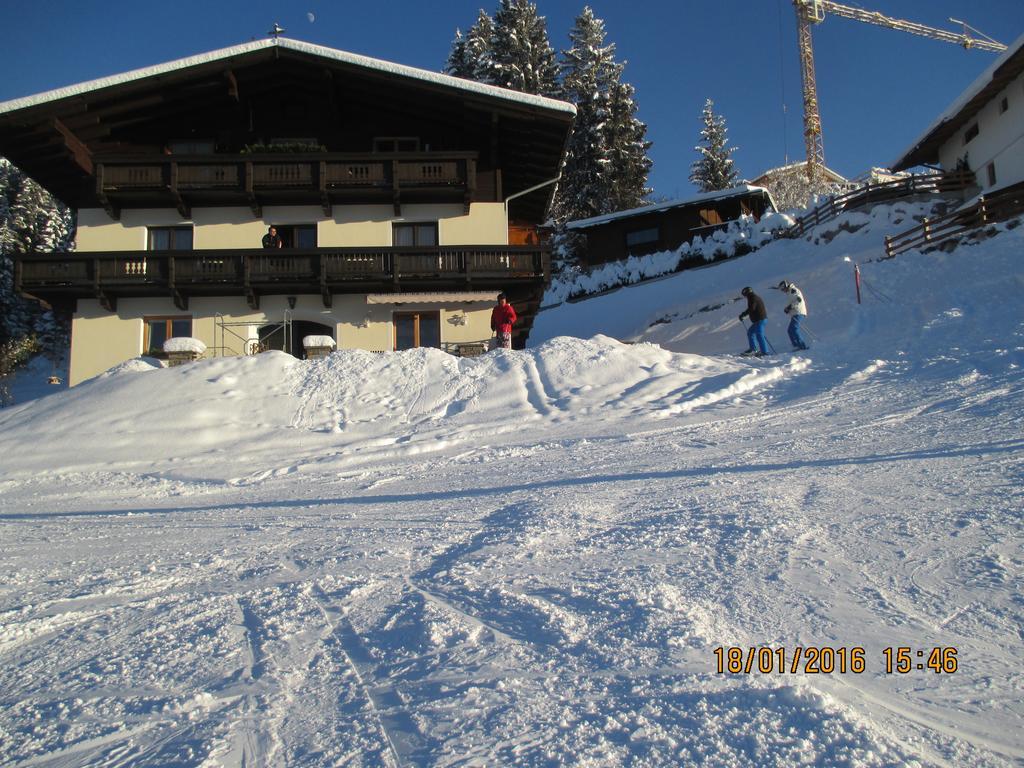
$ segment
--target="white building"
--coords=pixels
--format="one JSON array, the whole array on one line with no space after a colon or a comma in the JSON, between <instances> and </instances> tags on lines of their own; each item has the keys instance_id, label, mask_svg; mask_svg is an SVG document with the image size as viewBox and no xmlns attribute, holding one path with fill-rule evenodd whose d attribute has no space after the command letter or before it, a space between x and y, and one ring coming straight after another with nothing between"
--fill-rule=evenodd
<instances>
[{"instance_id":1,"label":"white building","mask_svg":"<svg viewBox=\"0 0 1024 768\"><path fill-rule=\"evenodd\" d=\"M983 193L1024 182L1024 34L947 108L893 166L893 170L901 170L921 165L939 165L943 170L952 171L965 166L975 172L977 182Z\"/></svg>"}]
</instances>

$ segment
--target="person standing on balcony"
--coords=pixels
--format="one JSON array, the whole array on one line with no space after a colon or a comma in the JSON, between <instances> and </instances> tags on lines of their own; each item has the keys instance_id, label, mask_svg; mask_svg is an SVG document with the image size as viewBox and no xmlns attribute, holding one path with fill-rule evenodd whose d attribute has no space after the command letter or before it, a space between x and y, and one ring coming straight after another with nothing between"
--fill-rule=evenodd
<instances>
[{"instance_id":1,"label":"person standing on balcony","mask_svg":"<svg viewBox=\"0 0 1024 768\"><path fill-rule=\"evenodd\" d=\"M800 326L802 321L807 315L807 307L802 293L796 285L783 279L776 288L786 294L789 301L783 312L791 317L788 329L788 334L793 346L794 350L807 350L808 346L801 333Z\"/></svg>"},{"instance_id":2,"label":"person standing on balcony","mask_svg":"<svg viewBox=\"0 0 1024 768\"><path fill-rule=\"evenodd\" d=\"M512 328L517 319L517 315L512 305L508 303L506 294L500 293L498 297L498 304L493 308L491 318L491 328L496 334L495 348L511 349L511 342Z\"/></svg>"},{"instance_id":3,"label":"person standing on balcony","mask_svg":"<svg viewBox=\"0 0 1024 768\"><path fill-rule=\"evenodd\" d=\"M283 243L282 239L278 233L275 226L271 225L268 229L268 232L262 237L262 247L266 249L283 248Z\"/></svg>"}]
</instances>

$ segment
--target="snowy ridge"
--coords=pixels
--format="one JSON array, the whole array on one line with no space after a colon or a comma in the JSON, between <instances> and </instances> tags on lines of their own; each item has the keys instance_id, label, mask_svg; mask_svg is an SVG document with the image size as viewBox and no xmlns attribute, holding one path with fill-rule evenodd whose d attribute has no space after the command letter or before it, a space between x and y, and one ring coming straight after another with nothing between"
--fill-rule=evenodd
<instances>
[{"instance_id":1,"label":"snowy ridge","mask_svg":"<svg viewBox=\"0 0 1024 768\"><path fill-rule=\"evenodd\" d=\"M384 355L343 351L314 362L274 353L163 368L138 360L78 387L0 412L0 753L15 766L459 765L694 766L1014 766L1024 761L1023 698L1024 370L1024 227L1005 225L993 237L954 250L876 261L883 235L926 211L899 205L844 217L798 241L773 242L750 255L540 314L539 322L592 329L583 340L557 334L533 349L460 360L430 349ZM769 302L769 338L785 339L777 281L794 280L808 296L812 350L750 361L732 355L744 345L737 289L752 284ZM808 648L863 649L864 671L809 672L793 655ZM716 648L770 649L771 670L722 674L716 670ZM924 667L933 648L956 649L957 670L938 673ZM912 648L910 671L887 672L885 648ZM864 304L856 305L847 256L863 266Z\"/></svg>"}]
</instances>

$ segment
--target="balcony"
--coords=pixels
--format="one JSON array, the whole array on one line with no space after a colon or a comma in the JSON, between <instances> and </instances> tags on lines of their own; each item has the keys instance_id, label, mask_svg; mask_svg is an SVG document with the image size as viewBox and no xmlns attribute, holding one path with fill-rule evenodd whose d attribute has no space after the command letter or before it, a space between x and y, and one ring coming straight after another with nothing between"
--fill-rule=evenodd
<instances>
[{"instance_id":1,"label":"balcony","mask_svg":"<svg viewBox=\"0 0 1024 768\"><path fill-rule=\"evenodd\" d=\"M436 246L430 247L333 248L261 250L244 249L177 251L130 251L51 254L34 253L15 256L16 289L57 305L81 298L97 298L108 311L116 311L117 298L169 296L184 311L191 296L245 296L251 308L258 309L261 294L320 294L325 307L331 307L333 294L408 292L448 290L542 291L550 276L550 252L539 246Z\"/></svg>"},{"instance_id":2,"label":"balcony","mask_svg":"<svg viewBox=\"0 0 1024 768\"><path fill-rule=\"evenodd\" d=\"M119 218L122 207L175 207L184 218L190 218L192 206L250 206L255 218L262 218L262 205L319 205L328 217L334 204L373 203L391 204L400 216L402 203L461 203L467 209L473 201L493 201L500 198L499 177L496 171L478 172L477 152L338 153L175 156L96 158L96 197L112 218Z\"/></svg>"}]
</instances>

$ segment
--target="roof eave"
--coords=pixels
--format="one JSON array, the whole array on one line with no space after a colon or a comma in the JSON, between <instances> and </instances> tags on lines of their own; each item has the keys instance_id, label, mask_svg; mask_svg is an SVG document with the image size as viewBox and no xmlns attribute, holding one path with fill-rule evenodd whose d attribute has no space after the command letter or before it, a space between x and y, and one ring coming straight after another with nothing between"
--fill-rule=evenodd
<instances>
[{"instance_id":1,"label":"roof eave","mask_svg":"<svg viewBox=\"0 0 1024 768\"><path fill-rule=\"evenodd\" d=\"M967 87L950 105L915 141L890 168L896 171L939 161L939 148L966 123L970 121L1007 83L1024 71L1024 35L1020 35L1008 48L1008 50Z\"/></svg>"},{"instance_id":2,"label":"roof eave","mask_svg":"<svg viewBox=\"0 0 1024 768\"><path fill-rule=\"evenodd\" d=\"M587 229L608 223L637 216L659 213L674 209L702 203L733 198L760 192L766 196L774 204L769 191L762 186L748 185L743 185L714 193L706 193L690 198L671 201L665 203L645 206L569 222L565 225L568 229L579 230Z\"/></svg>"},{"instance_id":3,"label":"roof eave","mask_svg":"<svg viewBox=\"0 0 1024 768\"><path fill-rule=\"evenodd\" d=\"M71 85L0 103L0 118L27 110L61 104L68 100L94 94L110 88L127 87L150 80L209 65L220 65L240 57L251 57L263 52L273 55L282 50L319 57L366 70L418 81L491 103L500 103L509 107L539 112L570 121L575 118L576 108L570 103L455 77L300 41L281 38L254 41Z\"/></svg>"}]
</instances>

